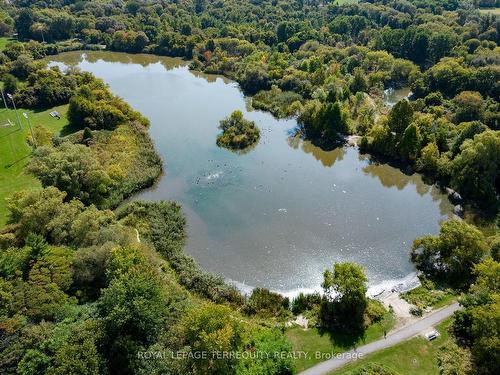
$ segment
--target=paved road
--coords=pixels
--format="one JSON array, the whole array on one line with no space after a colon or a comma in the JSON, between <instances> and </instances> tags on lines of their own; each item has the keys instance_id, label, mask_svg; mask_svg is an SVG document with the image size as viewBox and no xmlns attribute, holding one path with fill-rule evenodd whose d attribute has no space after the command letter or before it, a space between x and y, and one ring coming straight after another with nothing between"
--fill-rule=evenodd
<instances>
[{"instance_id":1,"label":"paved road","mask_svg":"<svg viewBox=\"0 0 500 375\"><path fill-rule=\"evenodd\" d=\"M300 373L299 375L321 375L326 374L348 363L356 358L361 354L361 358L366 355L395 345L412 337L430 328L453 314L459 307L459 303L455 303L446 307L436 311L416 322L402 328L392 333L388 334L386 339L381 339L366 345L362 346L333 358L320 363Z\"/></svg>"}]
</instances>

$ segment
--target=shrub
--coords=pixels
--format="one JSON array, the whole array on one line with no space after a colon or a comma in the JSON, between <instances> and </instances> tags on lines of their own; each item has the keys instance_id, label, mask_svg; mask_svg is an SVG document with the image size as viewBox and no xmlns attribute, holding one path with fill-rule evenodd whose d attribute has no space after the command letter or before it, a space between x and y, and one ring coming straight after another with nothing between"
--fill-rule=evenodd
<instances>
[{"instance_id":1,"label":"shrub","mask_svg":"<svg viewBox=\"0 0 500 375\"><path fill-rule=\"evenodd\" d=\"M287 312L289 307L289 299L280 295L280 294L272 292L264 288L255 288L252 292L251 296L247 300L243 309L246 314L253 315L257 314L265 317L280 316Z\"/></svg>"},{"instance_id":2,"label":"shrub","mask_svg":"<svg viewBox=\"0 0 500 375\"><path fill-rule=\"evenodd\" d=\"M304 312L304 311L313 309L315 306L319 306L321 302L321 297L319 293L305 294L301 292L298 296L293 299L291 305L291 309L294 314L299 314Z\"/></svg>"},{"instance_id":3,"label":"shrub","mask_svg":"<svg viewBox=\"0 0 500 375\"><path fill-rule=\"evenodd\" d=\"M380 301L372 299L369 299L368 302L367 307L365 311L365 326L368 326L374 323L379 322L383 318L387 311L383 304Z\"/></svg>"}]
</instances>

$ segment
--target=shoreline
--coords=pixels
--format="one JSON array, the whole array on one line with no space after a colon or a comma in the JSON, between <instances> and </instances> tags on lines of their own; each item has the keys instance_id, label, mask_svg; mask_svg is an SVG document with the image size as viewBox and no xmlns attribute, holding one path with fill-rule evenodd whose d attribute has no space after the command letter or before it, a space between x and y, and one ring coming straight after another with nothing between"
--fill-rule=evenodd
<instances>
[{"instance_id":1,"label":"shoreline","mask_svg":"<svg viewBox=\"0 0 500 375\"><path fill-rule=\"evenodd\" d=\"M402 278L387 279L374 284L368 283L367 297L382 301L393 295L412 290L420 286L421 284L416 271L415 271ZM279 294L290 299L291 300L299 295L300 293L309 294L317 292L317 293L322 294L321 286L316 287L305 288L298 288L287 290L280 290L271 288L267 288L271 291ZM252 286L235 280L225 279L227 283L236 287L243 295L250 295L254 289L261 286Z\"/></svg>"}]
</instances>

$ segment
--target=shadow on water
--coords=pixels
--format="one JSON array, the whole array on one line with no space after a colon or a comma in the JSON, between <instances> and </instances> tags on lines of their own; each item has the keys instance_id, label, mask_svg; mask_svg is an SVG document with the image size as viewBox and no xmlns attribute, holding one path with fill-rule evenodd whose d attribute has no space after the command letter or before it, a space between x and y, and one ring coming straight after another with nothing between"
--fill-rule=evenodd
<instances>
[{"instance_id":1,"label":"shadow on water","mask_svg":"<svg viewBox=\"0 0 500 375\"><path fill-rule=\"evenodd\" d=\"M240 155L244 155L248 153L256 148L260 141L260 140L255 143L248 146L242 149L235 149L228 147L223 146L221 145L217 145L220 149L224 149L229 151L235 154Z\"/></svg>"},{"instance_id":2,"label":"shadow on water","mask_svg":"<svg viewBox=\"0 0 500 375\"><path fill-rule=\"evenodd\" d=\"M343 160L345 153L344 145L339 143L333 143L328 147L319 146L315 144L310 140L303 137L300 127L290 129L287 133L288 137L287 142L290 147L296 150L301 149L304 153L313 155L315 159L321 162L324 167L333 167L336 162Z\"/></svg>"}]
</instances>

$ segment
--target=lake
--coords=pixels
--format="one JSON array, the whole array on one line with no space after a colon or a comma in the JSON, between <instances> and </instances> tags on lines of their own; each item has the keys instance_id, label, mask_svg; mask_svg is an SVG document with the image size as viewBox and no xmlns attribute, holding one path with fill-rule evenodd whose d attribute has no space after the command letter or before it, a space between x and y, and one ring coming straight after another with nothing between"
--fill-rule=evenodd
<instances>
[{"instance_id":1,"label":"lake","mask_svg":"<svg viewBox=\"0 0 500 375\"><path fill-rule=\"evenodd\" d=\"M218 273L242 288L261 286L287 294L293 294L300 290L320 289L323 271L335 262L350 261L359 263L365 267L373 291L403 282L407 283L414 279L414 268L408 258L412 242L418 236L438 233L440 221L452 214L452 205L436 187L424 184L419 174L407 175L388 165L375 163L351 146L325 151L294 135L297 124L295 119L278 120L268 113L252 110L237 84L221 77L189 71L186 62L173 58L105 52L72 52L49 58L52 65L77 66L103 79L113 91L151 120L150 133L164 162L165 173L154 187L139 194L134 198L151 200L172 199L181 203L187 216L189 237L186 250L207 270ZM219 121L237 109L242 110L246 118L255 121L261 130L261 140L255 148L242 155L216 147Z\"/></svg>"}]
</instances>

